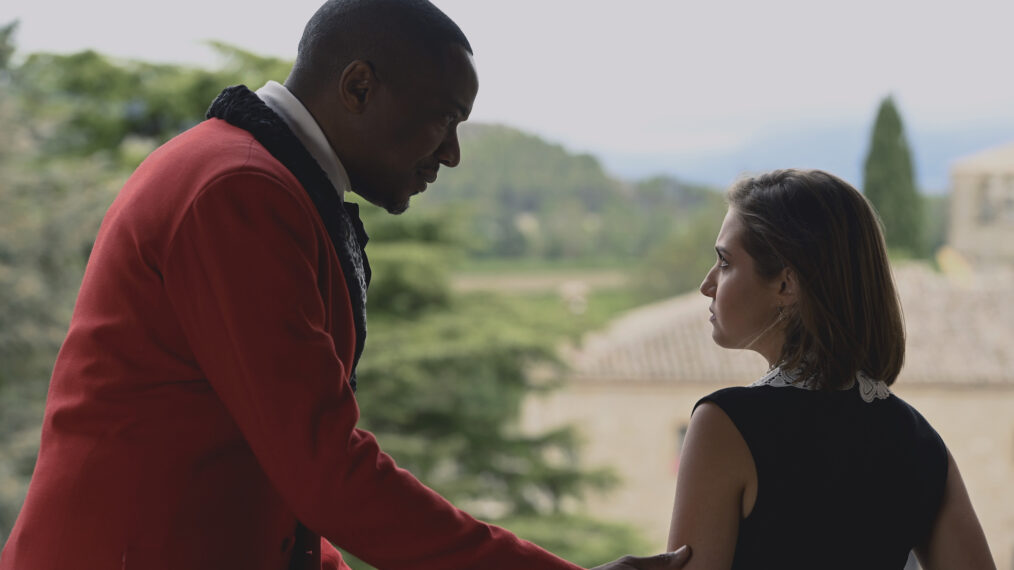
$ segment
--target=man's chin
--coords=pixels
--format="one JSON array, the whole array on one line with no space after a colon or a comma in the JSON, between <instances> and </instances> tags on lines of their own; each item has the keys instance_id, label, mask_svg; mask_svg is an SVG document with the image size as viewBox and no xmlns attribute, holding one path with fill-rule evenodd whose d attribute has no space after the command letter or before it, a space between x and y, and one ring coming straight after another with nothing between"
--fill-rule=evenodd
<instances>
[{"instance_id":1,"label":"man's chin","mask_svg":"<svg viewBox=\"0 0 1014 570\"><path fill-rule=\"evenodd\" d=\"M395 215L399 215L404 213L409 207L409 203L405 201L405 203L393 206L384 207L389 214Z\"/></svg>"},{"instance_id":2,"label":"man's chin","mask_svg":"<svg viewBox=\"0 0 1014 570\"><path fill-rule=\"evenodd\" d=\"M406 198L396 202L392 201L384 204L378 204L386 210L389 214L398 215L402 214L409 208L410 202L410 198Z\"/></svg>"},{"instance_id":3,"label":"man's chin","mask_svg":"<svg viewBox=\"0 0 1014 570\"><path fill-rule=\"evenodd\" d=\"M379 199L379 197L366 195L356 192L359 196L375 206L383 209L391 214L398 215L406 211L409 206L409 198L406 198L396 201L392 199Z\"/></svg>"}]
</instances>

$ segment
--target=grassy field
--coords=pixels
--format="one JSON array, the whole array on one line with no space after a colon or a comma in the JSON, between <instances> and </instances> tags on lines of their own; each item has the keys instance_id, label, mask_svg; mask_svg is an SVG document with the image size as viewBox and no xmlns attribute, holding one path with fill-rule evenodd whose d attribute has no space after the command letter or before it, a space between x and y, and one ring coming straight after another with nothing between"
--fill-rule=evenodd
<instances>
[{"instance_id":1,"label":"grassy field","mask_svg":"<svg viewBox=\"0 0 1014 570\"><path fill-rule=\"evenodd\" d=\"M499 291L476 291L462 294L471 303L479 303L490 307L490 312L500 315L496 318L509 318L524 326L553 336L565 343L576 343L587 333L601 328L620 315L643 304L643 299L627 288L592 290L579 298L567 297L552 291L522 292L507 293Z\"/></svg>"},{"instance_id":2,"label":"grassy field","mask_svg":"<svg viewBox=\"0 0 1014 570\"><path fill-rule=\"evenodd\" d=\"M559 262L532 259L512 260L469 260L453 273L452 285L456 292L479 302L486 296L499 298L511 306L510 312L522 322L575 341L588 332L605 326L613 319L626 312L650 301L632 287L631 276L636 274L635 264L630 260L622 261L609 259Z\"/></svg>"},{"instance_id":3,"label":"grassy field","mask_svg":"<svg viewBox=\"0 0 1014 570\"><path fill-rule=\"evenodd\" d=\"M478 275L519 274L524 275L595 271L626 271L633 270L641 260L637 259L619 259L602 257L591 259L578 259L548 260L536 258L524 258L510 259L506 258L466 259L455 272L464 275Z\"/></svg>"}]
</instances>

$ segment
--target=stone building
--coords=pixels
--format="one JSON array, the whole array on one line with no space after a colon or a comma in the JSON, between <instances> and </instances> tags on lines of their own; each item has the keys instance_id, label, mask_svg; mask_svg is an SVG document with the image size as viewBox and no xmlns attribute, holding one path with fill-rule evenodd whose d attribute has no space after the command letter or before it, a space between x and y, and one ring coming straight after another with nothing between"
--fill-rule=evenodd
<instances>
[{"instance_id":1,"label":"stone building","mask_svg":"<svg viewBox=\"0 0 1014 570\"><path fill-rule=\"evenodd\" d=\"M1014 146L956 163L953 171L955 212L953 248L976 265L990 265L989 270L977 271L951 261L940 265L961 270L938 272L923 264L911 263L894 268L904 312L908 337L906 363L892 390L919 410L940 433L958 463L999 568L1014 570L1014 302ZM712 342L707 297L692 293L632 311L585 340L580 350L569 355L572 373L562 389L526 402L522 423L536 431L561 424L574 424L584 436L583 461L587 466L611 466L623 481L611 494L591 498L584 506L591 515L635 524L658 549L665 546L681 443L695 401L720 387L748 384L765 373L767 362L754 352L721 349ZM992 216L986 224L980 207L967 206L988 194ZM1004 249L989 240L1006 234ZM996 213L1000 206L1011 208L1007 214ZM990 164L999 175L988 174ZM1001 155L1009 160L992 162Z\"/></svg>"},{"instance_id":2,"label":"stone building","mask_svg":"<svg viewBox=\"0 0 1014 570\"><path fill-rule=\"evenodd\" d=\"M1014 143L961 159L952 166L952 177L950 245L975 265L999 261L1014 263Z\"/></svg>"}]
</instances>

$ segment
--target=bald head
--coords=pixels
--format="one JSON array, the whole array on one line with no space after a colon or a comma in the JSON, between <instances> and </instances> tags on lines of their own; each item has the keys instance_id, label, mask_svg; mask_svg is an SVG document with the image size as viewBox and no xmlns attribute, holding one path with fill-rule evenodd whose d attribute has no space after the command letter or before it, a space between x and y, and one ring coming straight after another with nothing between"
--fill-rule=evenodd
<instances>
[{"instance_id":1,"label":"bald head","mask_svg":"<svg viewBox=\"0 0 1014 570\"><path fill-rule=\"evenodd\" d=\"M307 25L299 47L297 61L285 85L299 99L314 118L346 170L353 192L395 214L405 210L412 196L419 193L436 180L440 167L454 167L461 161L456 127L469 117L479 84L469 43L457 25L427 0L330 0L320 8Z\"/></svg>"},{"instance_id":2,"label":"bald head","mask_svg":"<svg viewBox=\"0 0 1014 570\"><path fill-rule=\"evenodd\" d=\"M471 54L472 50L468 40L458 26L440 10L427 0L330 0L321 6L307 24L299 44L297 59L287 84L293 84L303 91L324 88L352 62L358 60L369 62L378 74L384 74L386 80L398 83L407 81L406 76L426 62L440 61L448 45L459 45Z\"/></svg>"}]
</instances>

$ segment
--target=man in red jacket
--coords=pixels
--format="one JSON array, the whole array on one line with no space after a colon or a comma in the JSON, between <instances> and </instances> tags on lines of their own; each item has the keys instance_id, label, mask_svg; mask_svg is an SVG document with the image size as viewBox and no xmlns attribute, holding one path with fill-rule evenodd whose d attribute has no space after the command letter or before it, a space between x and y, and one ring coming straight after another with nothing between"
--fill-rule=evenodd
<instances>
[{"instance_id":1,"label":"man in red jacket","mask_svg":"<svg viewBox=\"0 0 1014 570\"><path fill-rule=\"evenodd\" d=\"M206 121L166 143L140 165L107 212L89 260L68 335L56 362L47 403L40 453L26 502L0 558L0 570L94 569L265 570L347 568L329 540L381 569L572 569L577 567L501 529L475 520L428 489L381 452L372 435L356 428L355 369L365 338L365 300L371 272L363 249L367 239L354 208L341 195L350 190L396 214L406 209L410 198L436 179L440 166L455 167L461 158L455 128L468 117L478 86L469 44L455 24L425 0L330 0L311 18L300 44L296 65L284 86L271 82L254 93L241 86L226 89L211 106ZM604 565L602 569L678 569L688 556L684 553L625 559Z\"/></svg>"}]
</instances>

